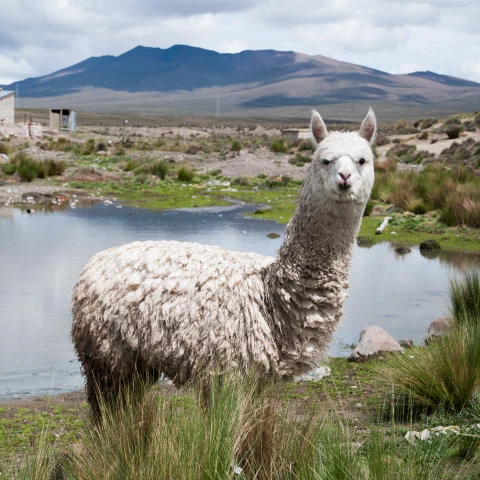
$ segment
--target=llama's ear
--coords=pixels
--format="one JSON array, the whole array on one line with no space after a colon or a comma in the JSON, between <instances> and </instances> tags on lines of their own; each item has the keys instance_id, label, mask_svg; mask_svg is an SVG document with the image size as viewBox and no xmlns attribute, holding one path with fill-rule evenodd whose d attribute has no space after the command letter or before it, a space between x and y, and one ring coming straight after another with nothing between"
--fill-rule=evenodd
<instances>
[{"instance_id":1,"label":"llama's ear","mask_svg":"<svg viewBox=\"0 0 480 480\"><path fill-rule=\"evenodd\" d=\"M314 139L317 144L324 140L328 134L326 126L318 112L314 110L312 111L311 126L311 131Z\"/></svg>"},{"instance_id":2,"label":"llama's ear","mask_svg":"<svg viewBox=\"0 0 480 480\"><path fill-rule=\"evenodd\" d=\"M375 140L376 128L377 126L376 121L376 117L373 111L370 107L368 112L360 127L359 134L362 138L366 139L372 146Z\"/></svg>"}]
</instances>

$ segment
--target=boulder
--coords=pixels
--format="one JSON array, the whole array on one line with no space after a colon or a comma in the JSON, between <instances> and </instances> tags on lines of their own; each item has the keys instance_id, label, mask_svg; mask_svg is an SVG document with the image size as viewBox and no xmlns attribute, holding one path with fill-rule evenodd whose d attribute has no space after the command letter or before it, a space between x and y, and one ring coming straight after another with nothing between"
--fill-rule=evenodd
<instances>
[{"instance_id":1,"label":"boulder","mask_svg":"<svg viewBox=\"0 0 480 480\"><path fill-rule=\"evenodd\" d=\"M362 362L373 356L380 356L384 353L389 352L399 352L403 353L403 349L399 343L387 332L379 326L372 325L365 328L361 331L358 345L355 348L349 358L350 361Z\"/></svg>"},{"instance_id":2,"label":"boulder","mask_svg":"<svg viewBox=\"0 0 480 480\"><path fill-rule=\"evenodd\" d=\"M436 250L441 249L439 242L433 239L429 239L421 243L419 247L421 251L422 250Z\"/></svg>"},{"instance_id":3,"label":"boulder","mask_svg":"<svg viewBox=\"0 0 480 480\"><path fill-rule=\"evenodd\" d=\"M452 326L452 317L442 317L438 318L431 323L428 329L427 334L425 341L425 345L432 341L440 337L450 330Z\"/></svg>"},{"instance_id":4,"label":"boulder","mask_svg":"<svg viewBox=\"0 0 480 480\"><path fill-rule=\"evenodd\" d=\"M404 255L410 253L411 251L411 249L407 247L404 247L400 246L402 247L397 247L395 248L395 252L400 255Z\"/></svg>"}]
</instances>

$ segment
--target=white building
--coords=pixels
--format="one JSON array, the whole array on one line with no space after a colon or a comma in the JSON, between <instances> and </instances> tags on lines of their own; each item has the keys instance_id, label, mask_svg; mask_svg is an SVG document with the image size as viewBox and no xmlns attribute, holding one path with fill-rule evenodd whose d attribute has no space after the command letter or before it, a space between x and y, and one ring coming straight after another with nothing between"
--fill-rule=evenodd
<instances>
[{"instance_id":1,"label":"white building","mask_svg":"<svg viewBox=\"0 0 480 480\"><path fill-rule=\"evenodd\" d=\"M14 120L15 92L11 91L5 91L0 88L0 125L5 124L14 124Z\"/></svg>"}]
</instances>

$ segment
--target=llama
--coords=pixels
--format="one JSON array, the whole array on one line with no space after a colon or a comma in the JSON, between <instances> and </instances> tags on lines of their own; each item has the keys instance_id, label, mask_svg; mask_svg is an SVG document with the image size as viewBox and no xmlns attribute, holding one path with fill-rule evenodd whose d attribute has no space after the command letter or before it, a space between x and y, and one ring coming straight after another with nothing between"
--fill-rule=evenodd
<instances>
[{"instance_id":1,"label":"llama","mask_svg":"<svg viewBox=\"0 0 480 480\"><path fill-rule=\"evenodd\" d=\"M154 382L163 373L172 379L178 387L206 372L237 368L243 370L254 368L267 378L287 378L310 371L323 357L341 318L352 248L374 181L373 154L371 149L376 129L375 115L370 108L358 132L328 132L320 115L314 111L311 120L311 130L316 149L299 196L295 213L286 228L285 238L276 258L225 250L218 247L172 241L136 242L102 251L94 256L84 268L73 291L72 306L73 314L72 339L85 376L89 403L95 413L99 411L97 394L117 394L121 387L139 376Z\"/></svg>"}]
</instances>

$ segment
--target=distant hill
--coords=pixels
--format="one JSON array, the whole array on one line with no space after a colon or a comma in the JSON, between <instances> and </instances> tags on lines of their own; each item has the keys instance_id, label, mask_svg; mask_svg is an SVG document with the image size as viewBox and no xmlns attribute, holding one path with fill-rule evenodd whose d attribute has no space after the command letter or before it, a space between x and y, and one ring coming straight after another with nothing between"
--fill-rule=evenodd
<instances>
[{"instance_id":1,"label":"distant hill","mask_svg":"<svg viewBox=\"0 0 480 480\"><path fill-rule=\"evenodd\" d=\"M222 113L269 115L289 114L293 116L310 108L322 106L344 112L372 104L378 109L396 111L409 109L426 111L471 109L475 102L479 108L480 84L431 72L416 72L406 75L396 75L320 56L312 56L290 51L261 50L227 54L184 45L176 45L166 49L139 46L119 56L93 57L72 66L42 77L26 79L3 88L15 90L18 86L23 107L67 106L86 109L112 111L130 110L155 112L212 114L215 108L216 98L220 98Z\"/></svg>"}]
</instances>

